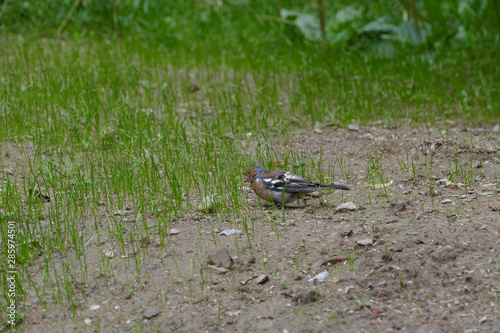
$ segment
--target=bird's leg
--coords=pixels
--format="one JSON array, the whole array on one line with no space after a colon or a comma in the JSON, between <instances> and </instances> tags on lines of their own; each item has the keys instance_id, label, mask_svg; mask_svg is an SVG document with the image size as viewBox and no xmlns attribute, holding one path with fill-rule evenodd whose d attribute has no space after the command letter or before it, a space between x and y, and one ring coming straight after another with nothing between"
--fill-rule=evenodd
<instances>
[{"instance_id":1,"label":"bird's leg","mask_svg":"<svg viewBox=\"0 0 500 333\"><path fill-rule=\"evenodd\" d=\"M279 203L275 203L273 207L277 209L281 210L285 208L285 204Z\"/></svg>"},{"instance_id":2,"label":"bird's leg","mask_svg":"<svg viewBox=\"0 0 500 333\"><path fill-rule=\"evenodd\" d=\"M284 207L285 206L280 203L271 203L267 202L261 206L265 210L279 209L280 210L284 208Z\"/></svg>"},{"instance_id":3,"label":"bird's leg","mask_svg":"<svg viewBox=\"0 0 500 333\"><path fill-rule=\"evenodd\" d=\"M274 209L276 206L274 204L270 203L266 203L263 205L263 209L268 210Z\"/></svg>"}]
</instances>

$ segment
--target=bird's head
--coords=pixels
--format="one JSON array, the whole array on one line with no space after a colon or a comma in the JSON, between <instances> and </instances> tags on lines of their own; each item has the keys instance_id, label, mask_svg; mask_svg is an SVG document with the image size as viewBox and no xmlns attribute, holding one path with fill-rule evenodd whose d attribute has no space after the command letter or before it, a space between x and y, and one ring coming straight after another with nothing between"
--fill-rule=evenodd
<instances>
[{"instance_id":1,"label":"bird's head","mask_svg":"<svg viewBox=\"0 0 500 333\"><path fill-rule=\"evenodd\" d=\"M257 175L266 170L266 169L261 166L256 166L248 171L247 176L247 182L251 182L255 177Z\"/></svg>"}]
</instances>

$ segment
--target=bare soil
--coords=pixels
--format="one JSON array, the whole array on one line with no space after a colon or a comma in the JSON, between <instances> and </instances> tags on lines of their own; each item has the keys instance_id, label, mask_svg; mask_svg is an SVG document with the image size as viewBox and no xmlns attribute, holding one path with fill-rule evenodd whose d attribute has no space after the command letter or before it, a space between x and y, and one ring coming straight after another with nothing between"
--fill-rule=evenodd
<instances>
[{"instance_id":1,"label":"bare soil","mask_svg":"<svg viewBox=\"0 0 500 333\"><path fill-rule=\"evenodd\" d=\"M171 235L166 248L160 247L155 227L139 249L124 253L114 244L111 235L102 233L99 238L89 239L100 225L100 217L110 213L103 206L98 215L81 222L81 231L89 242L85 255L90 282L71 279L75 290L75 309L48 294L36 295L32 290L21 310L26 317L18 329L33 332L89 331L116 332L158 331L203 332L388 332L397 331L420 332L500 332L500 274L499 270L500 226L499 198L500 150L498 134L479 129L467 129L459 126L429 130L407 126L399 128L362 128L359 132L325 126L320 133L299 130L283 143L283 150L307 149L314 159L322 155L324 168L334 164L336 156L343 159L344 167L335 166L336 181L347 182L352 190L292 204L286 210L262 209L242 182L242 194L249 199L250 233L253 237L250 246L239 216L226 220L217 219L217 213L188 211L171 223L180 233ZM144 215L138 221L132 208L116 216L124 225L124 236L129 239L127 224L136 223L156 224L153 217ZM207 259L220 249L227 249L234 263L227 271ZM42 257L29 268L34 285L43 286L42 273L46 268ZM73 251L56 254L53 262L62 262L64 258L72 257L75 270L79 270L80 262ZM95 270L102 266L102 252L115 251L109 260L110 270L104 272ZM357 207L356 211L336 212L335 207L351 200ZM308 280L325 270L329 274L321 284ZM241 229L241 234L226 236L218 233L225 228ZM12 156L3 158L6 167L18 165ZM268 280L258 285L256 276L267 275ZM43 311L40 295L51 311ZM60 275L64 270L57 266Z\"/></svg>"}]
</instances>

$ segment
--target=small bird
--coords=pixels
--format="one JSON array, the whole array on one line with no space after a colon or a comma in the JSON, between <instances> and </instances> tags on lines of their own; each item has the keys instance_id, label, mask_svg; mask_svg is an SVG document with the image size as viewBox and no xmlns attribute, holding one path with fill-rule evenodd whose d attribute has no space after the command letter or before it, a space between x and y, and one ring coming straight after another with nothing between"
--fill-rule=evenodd
<instances>
[{"instance_id":1,"label":"small bird","mask_svg":"<svg viewBox=\"0 0 500 333\"><path fill-rule=\"evenodd\" d=\"M247 180L250 184L250 188L261 198L277 205L282 205L291 203L304 196L310 195L314 192L329 189L333 189L352 190L344 185L322 185L292 174L290 172L277 169L268 170L259 165L249 170L247 176Z\"/></svg>"}]
</instances>

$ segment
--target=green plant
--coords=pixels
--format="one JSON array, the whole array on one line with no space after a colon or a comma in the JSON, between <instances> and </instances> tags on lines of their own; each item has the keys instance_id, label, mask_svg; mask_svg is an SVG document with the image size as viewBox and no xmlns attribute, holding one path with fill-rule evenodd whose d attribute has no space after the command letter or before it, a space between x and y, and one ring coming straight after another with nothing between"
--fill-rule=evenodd
<instances>
[{"instance_id":1,"label":"green plant","mask_svg":"<svg viewBox=\"0 0 500 333\"><path fill-rule=\"evenodd\" d=\"M359 307L364 309L365 308L369 309L370 307L371 309L371 302L369 301L364 301L358 300L357 303Z\"/></svg>"},{"instance_id":2,"label":"green plant","mask_svg":"<svg viewBox=\"0 0 500 333\"><path fill-rule=\"evenodd\" d=\"M356 256L355 247L354 249L353 247L352 252L348 249L345 250L344 253L352 270L354 274L356 274L355 269L355 263L357 259Z\"/></svg>"},{"instance_id":3,"label":"green plant","mask_svg":"<svg viewBox=\"0 0 500 333\"><path fill-rule=\"evenodd\" d=\"M398 275L399 284L401 296L404 299L405 298L404 293L404 285L401 278L401 275Z\"/></svg>"}]
</instances>

